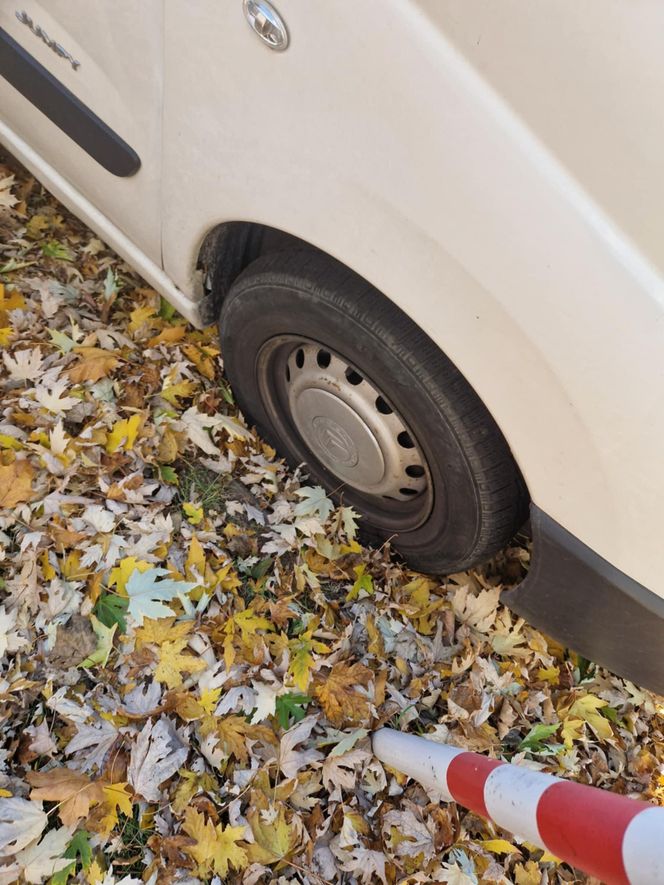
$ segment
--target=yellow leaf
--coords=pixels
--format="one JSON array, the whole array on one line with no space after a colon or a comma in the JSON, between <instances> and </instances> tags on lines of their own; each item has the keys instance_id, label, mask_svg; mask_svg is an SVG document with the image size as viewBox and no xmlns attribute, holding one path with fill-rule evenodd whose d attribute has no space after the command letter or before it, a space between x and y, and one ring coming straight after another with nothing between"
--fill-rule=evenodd
<instances>
[{"instance_id":1,"label":"yellow leaf","mask_svg":"<svg viewBox=\"0 0 664 885\"><path fill-rule=\"evenodd\" d=\"M68 370L69 379L76 384L85 381L97 382L119 364L119 358L112 353L103 349L95 347L78 347L74 349L83 358Z\"/></svg>"},{"instance_id":2,"label":"yellow leaf","mask_svg":"<svg viewBox=\"0 0 664 885\"><path fill-rule=\"evenodd\" d=\"M200 577L205 576L206 565L205 552L196 535L193 533L190 543L186 564L186 569L188 573L193 573L194 568Z\"/></svg>"},{"instance_id":3,"label":"yellow leaf","mask_svg":"<svg viewBox=\"0 0 664 885\"><path fill-rule=\"evenodd\" d=\"M571 718L564 721L561 731L561 736L567 748L571 748L575 740L582 740L584 735L584 721L581 719L571 719Z\"/></svg>"},{"instance_id":4,"label":"yellow leaf","mask_svg":"<svg viewBox=\"0 0 664 885\"><path fill-rule=\"evenodd\" d=\"M232 623L240 629L244 641L251 635L255 635L258 629L272 630L273 626L271 622L263 617L257 616L251 607L245 610L237 613L233 616Z\"/></svg>"},{"instance_id":5,"label":"yellow leaf","mask_svg":"<svg viewBox=\"0 0 664 885\"><path fill-rule=\"evenodd\" d=\"M32 488L32 480L34 476L34 470L30 462L24 459L16 459L7 464L0 463L0 508L11 508L18 504L33 500L35 493ZM10 453L8 457L14 457Z\"/></svg>"},{"instance_id":6,"label":"yellow leaf","mask_svg":"<svg viewBox=\"0 0 664 885\"><path fill-rule=\"evenodd\" d=\"M106 785L102 787L104 798L104 810L106 812L101 821L103 835L108 835L118 823L118 810L128 817L132 817L132 796L130 791L126 782L119 782L114 784Z\"/></svg>"},{"instance_id":7,"label":"yellow leaf","mask_svg":"<svg viewBox=\"0 0 664 885\"><path fill-rule=\"evenodd\" d=\"M185 513L190 524L197 525L203 520L204 515L203 506L197 506L193 503L185 502L182 506Z\"/></svg>"},{"instance_id":8,"label":"yellow leaf","mask_svg":"<svg viewBox=\"0 0 664 885\"><path fill-rule=\"evenodd\" d=\"M214 364L211 358L194 345L188 344L182 347L182 350L190 361L194 364L201 374L210 380L214 380L215 375ZM215 355L219 352L215 349L207 348L208 351L212 351Z\"/></svg>"},{"instance_id":9,"label":"yellow leaf","mask_svg":"<svg viewBox=\"0 0 664 885\"><path fill-rule=\"evenodd\" d=\"M58 813L62 822L66 826L73 826L82 818L88 815L91 806L98 804L104 799L102 787L98 782L92 782L88 776L65 767L52 769L47 772L29 772L26 777L33 788L30 794L31 799L54 801L58 803Z\"/></svg>"},{"instance_id":10,"label":"yellow leaf","mask_svg":"<svg viewBox=\"0 0 664 885\"><path fill-rule=\"evenodd\" d=\"M4 284L0 282L0 310L10 310L19 309L25 306L25 301L22 295L15 289L11 289L8 294L5 294L6 290Z\"/></svg>"},{"instance_id":11,"label":"yellow leaf","mask_svg":"<svg viewBox=\"0 0 664 885\"><path fill-rule=\"evenodd\" d=\"M332 724L339 727L345 724L358 724L368 718L370 710L370 702L368 697L359 693L356 689L361 685L366 687L372 679L372 671L360 663L349 665L345 663L336 663L323 683L316 688L315 693L327 717Z\"/></svg>"},{"instance_id":12,"label":"yellow leaf","mask_svg":"<svg viewBox=\"0 0 664 885\"><path fill-rule=\"evenodd\" d=\"M158 335L149 340L148 345L151 347L155 346L161 343L175 343L182 340L185 336L186 332L186 327L182 325L177 326L170 326L164 327Z\"/></svg>"},{"instance_id":13,"label":"yellow leaf","mask_svg":"<svg viewBox=\"0 0 664 885\"><path fill-rule=\"evenodd\" d=\"M515 846L504 839L490 839L488 840L482 840L481 843L482 847L488 851L495 854L501 854L520 853L520 850Z\"/></svg>"},{"instance_id":14,"label":"yellow leaf","mask_svg":"<svg viewBox=\"0 0 664 885\"><path fill-rule=\"evenodd\" d=\"M228 755L233 755L241 762L247 762L249 757L245 742L247 735L251 727L243 716L232 715L223 717L217 720L216 727L216 731L220 739L224 752Z\"/></svg>"},{"instance_id":15,"label":"yellow leaf","mask_svg":"<svg viewBox=\"0 0 664 885\"><path fill-rule=\"evenodd\" d=\"M16 450L19 451L24 447L21 442L15 438L6 434L0 434L0 448Z\"/></svg>"},{"instance_id":16,"label":"yellow leaf","mask_svg":"<svg viewBox=\"0 0 664 885\"><path fill-rule=\"evenodd\" d=\"M148 306L139 307L133 310L130 314L130 322L128 326L129 333L133 333L137 331L145 325L150 327L154 325L155 320L150 321L156 313L156 306L146 305Z\"/></svg>"},{"instance_id":17,"label":"yellow leaf","mask_svg":"<svg viewBox=\"0 0 664 885\"><path fill-rule=\"evenodd\" d=\"M138 651L147 644L155 644L160 646L166 642L173 643L185 639L190 633L193 627L193 621L182 621L176 622L174 617L153 619L145 617L141 627L137 628L135 633L136 637L135 646Z\"/></svg>"},{"instance_id":18,"label":"yellow leaf","mask_svg":"<svg viewBox=\"0 0 664 885\"><path fill-rule=\"evenodd\" d=\"M196 389L196 382L189 380L185 380L173 384L165 385L160 394L163 398L173 405L178 406L178 399L191 397Z\"/></svg>"},{"instance_id":19,"label":"yellow leaf","mask_svg":"<svg viewBox=\"0 0 664 885\"><path fill-rule=\"evenodd\" d=\"M243 840L244 827L215 825L191 806L186 809L183 829L196 843L192 846L187 846L183 849L192 856L199 866L199 875L205 877L210 868L220 876L227 877L229 866L237 870L243 870L248 864L248 858Z\"/></svg>"},{"instance_id":20,"label":"yellow leaf","mask_svg":"<svg viewBox=\"0 0 664 885\"><path fill-rule=\"evenodd\" d=\"M142 573L153 567L150 563L137 560L134 556L124 558L111 572L108 580L109 586L114 586L120 595L126 595L126 583L134 571L137 570Z\"/></svg>"},{"instance_id":21,"label":"yellow leaf","mask_svg":"<svg viewBox=\"0 0 664 885\"><path fill-rule=\"evenodd\" d=\"M538 668L537 675L538 679L548 682L552 685L556 685L559 683L560 673L559 667L555 666L548 668Z\"/></svg>"},{"instance_id":22,"label":"yellow leaf","mask_svg":"<svg viewBox=\"0 0 664 885\"><path fill-rule=\"evenodd\" d=\"M206 713L210 715L214 712L218 703L221 693L221 688L217 688L213 689L206 689L201 692L199 703Z\"/></svg>"},{"instance_id":23,"label":"yellow leaf","mask_svg":"<svg viewBox=\"0 0 664 885\"><path fill-rule=\"evenodd\" d=\"M291 658L288 671L291 675L297 688L302 692L306 691L314 661L312 651L324 653L330 651L325 644L312 638L317 625L315 622L309 629L288 642Z\"/></svg>"},{"instance_id":24,"label":"yellow leaf","mask_svg":"<svg viewBox=\"0 0 664 885\"><path fill-rule=\"evenodd\" d=\"M529 859L526 864L517 864L514 871L516 885L540 885L542 874L538 863Z\"/></svg>"},{"instance_id":25,"label":"yellow leaf","mask_svg":"<svg viewBox=\"0 0 664 885\"><path fill-rule=\"evenodd\" d=\"M164 683L171 689L178 688L183 684L182 673L195 673L206 669L207 665L203 659L189 654L180 654L187 644L186 638L174 642L168 641L160 646L159 661L155 673L155 678L159 681Z\"/></svg>"},{"instance_id":26,"label":"yellow leaf","mask_svg":"<svg viewBox=\"0 0 664 885\"><path fill-rule=\"evenodd\" d=\"M252 808L247 812L247 817L256 841L246 846L251 862L264 864L277 862L286 859L293 849L294 835L291 828L286 819L285 807L280 805L276 819L273 814L269 814L269 823L263 818L258 808Z\"/></svg>"},{"instance_id":27,"label":"yellow leaf","mask_svg":"<svg viewBox=\"0 0 664 885\"><path fill-rule=\"evenodd\" d=\"M167 425L163 431L159 444L158 453L158 460L162 463L171 463L177 458L178 452L178 445L176 436Z\"/></svg>"},{"instance_id":28,"label":"yellow leaf","mask_svg":"<svg viewBox=\"0 0 664 885\"><path fill-rule=\"evenodd\" d=\"M106 878L104 870L97 859L95 857L85 873L87 879L88 885L100 885L104 880Z\"/></svg>"},{"instance_id":29,"label":"yellow leaf","mask_svg":"<svg viewBox=\"0 0 664 885\"><path fill-rule=\"evenodd\" d=\"M593 731L600 740L609 740L613 738L613 733L609 721L597 711L606 706L608 702L590 694L587 694L580 698L576 699L570 708L568 715L571 718L580 718L587 722Z\"/></svg>"},{"instance_id":30,"label":"yellow leaf","mask_svg":"<svg viewBox=\"0 0 664 885\"><path fill-rule=\"evenodd\" d=\"M7 346L11 340L14 333L12 327L0 327L0 346Z\"/></svg>"},{"instance_id":31,"label":"yellow leaf","mask_svg":"<svg viewBox=\"0 0 664 885\"><path fill-rule=\"evenodd\" d=\"M141 415L136 414L127 419L122 419L116 422L108 437L106 444L106 450L110 455L122 447L125 451L132 450L142 421Z\"/></svg>"}]
</instances>

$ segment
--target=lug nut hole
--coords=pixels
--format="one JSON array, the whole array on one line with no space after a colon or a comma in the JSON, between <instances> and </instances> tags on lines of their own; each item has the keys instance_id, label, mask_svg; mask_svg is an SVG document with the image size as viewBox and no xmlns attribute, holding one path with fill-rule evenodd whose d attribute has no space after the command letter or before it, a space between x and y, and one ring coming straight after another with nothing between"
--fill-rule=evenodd
<instances>
[{"instance_id":1,"label":"lug nut hole","mask_svg":"<svg viewBox=\"0 0 664 885\"><path fill-rule=\"evenodd\" d=\"M410 435L407 431L403 431L398 434L397 439L400 446L407 449L411 449L415 447L415 445Z\"/></svg>"},{"instance_id":2,"label":"lug nut hole","mask_svg":"<svg viewBox=\"0 0 664 885\"><path fill-rule=\"evenodd\" d=\"M351 368L348 368L345 373L345 376L348 382L353 385L358 385L362 383L363 377L357 372Z\"/></svg>"},{"instance_id":3,"label":"lug nut hole","mask_svg":"<svg viewBox=\"0 0 664 885\"><path fill-rule=\"evenodd\" d=\"M405 472L409 477L414 478L420 478L424 476L425 472L424 468L419 465L410 465L406 467Z\"/></svg>"},{"instance_id":4,"label":"lug nut hole","mask_svg":"<svg viewBox=\"0 0 664 885\"><path fill-rule=\"evenodd\" d=\"M376 409L382 414L386 415L391 414L393 410L391 408L382 396L378 396L375 402Z\"/></svg>"},{"instance_id":5,"label":"lug nut hole","mask_svg":"<svg viewBox=\"0 0 664 885\"><path fill-rule=\"evenodd\" d=\"M319 350L317 354L317 362L320 368L327 368L330 364L331 360L331 356L329 352L324 350Z\"/></svg>"}]
</instances>

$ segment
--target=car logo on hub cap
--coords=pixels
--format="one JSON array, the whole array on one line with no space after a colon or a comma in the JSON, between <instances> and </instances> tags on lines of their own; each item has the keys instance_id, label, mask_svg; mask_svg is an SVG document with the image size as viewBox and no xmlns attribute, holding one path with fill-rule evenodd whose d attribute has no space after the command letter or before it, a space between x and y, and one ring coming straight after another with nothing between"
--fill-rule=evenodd
<instances>
[{"instance_id":1,"label":"car logo on hub cap","mask_svg":"<svg viewBox=\"0 0 664 885\"><path fill-rule=\"evenodd\" d=\"M356 467L359 460L359 453L353 440L340 424L330 418L323 416L318 416L312 420L315 437L324 460L333 462L335 464L348 468Z\"/></svg>"}]
</instances>

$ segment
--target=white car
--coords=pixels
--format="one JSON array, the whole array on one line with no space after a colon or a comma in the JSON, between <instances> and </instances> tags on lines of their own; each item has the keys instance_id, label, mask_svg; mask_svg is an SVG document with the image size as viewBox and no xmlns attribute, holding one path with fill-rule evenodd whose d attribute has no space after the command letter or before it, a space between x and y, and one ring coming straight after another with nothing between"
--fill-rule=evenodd
<instances>
[{"instance_id":1,"label":"white car","mask_svg":"<svg viewBox=\"0 0 664 885\"><path fill-rule=\"evenodd\" d=\"M312 478L361 512L369 538L387 538L419 570L448 574L481 562L509 541L531 512L533 563L525 583L503 597L516 612L586 656L664 693L664 572L662 557L664 486L664 4L642 0L527 2L520 0L275 0L277 9L265 0L19 0L0 9L0 141L196 327L219 320L226 369L245 415L293 463L306 462Z\"/></svg>"}]
</instances>

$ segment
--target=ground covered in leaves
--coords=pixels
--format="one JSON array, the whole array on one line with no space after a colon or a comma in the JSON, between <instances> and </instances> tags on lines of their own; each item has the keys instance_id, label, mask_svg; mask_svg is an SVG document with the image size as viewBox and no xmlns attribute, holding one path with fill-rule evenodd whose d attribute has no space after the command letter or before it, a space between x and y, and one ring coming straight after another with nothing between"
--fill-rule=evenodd
<instances>
[{"instance_id":1,"label":"ground covered in leaves","mask_svg":"<svg viewBox=\"0 0 664 885\"><path fill-rule=\"evenodd\" d=\"M214 329L195 331L23 171L0 161L0 575L0 882L170 883L185 882L509 883L525 885L587 880L554 858L459 807L431 802L421 787L381 765L371 754L369 732L382 723L610 790L661 802L664 795L661 701L559 647L499 605L500 587L517 579L528 564L528 549L511 548L487 568L438 581L410 572L382 551L363 550L356 539L356 515L289 470L241 419L225 381Z\"/></svg>"}]
</instances>

